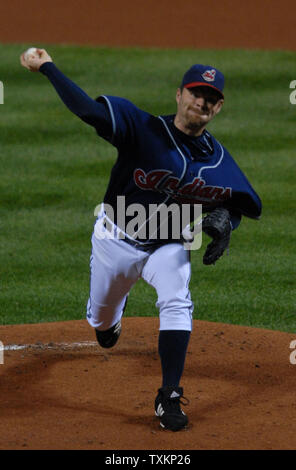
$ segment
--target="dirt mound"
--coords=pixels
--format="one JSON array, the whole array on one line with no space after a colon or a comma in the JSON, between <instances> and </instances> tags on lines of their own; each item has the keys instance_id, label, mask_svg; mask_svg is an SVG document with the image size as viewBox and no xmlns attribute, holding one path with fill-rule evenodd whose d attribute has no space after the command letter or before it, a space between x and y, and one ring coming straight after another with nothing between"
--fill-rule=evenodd
<instances>
[{"instance_id":1,"label":"dirt mound","mask_svg":"<svg viewBox=\"0 0 296 470\"><path fill-rule=\"evenodd\" d=\"M96 344L93 330L83 321L11 326L1 327L1 339L5 345L4 364L0 366L0 421L1 449L159 449L180 449L179 434L161 430L153 408L155 395L160 384L160 365L157 352L158 318L124 318L122 335L118 344L112 350L103 350ZM296 337L285 333L199 321L195 320L182 385L190 403L186 410L191 422L188 430L182 432L182 449L293 449L295 445L294 425L296 416L295 379L296 366L290 363L290 343Z\"/></svg>"}]
</instances>

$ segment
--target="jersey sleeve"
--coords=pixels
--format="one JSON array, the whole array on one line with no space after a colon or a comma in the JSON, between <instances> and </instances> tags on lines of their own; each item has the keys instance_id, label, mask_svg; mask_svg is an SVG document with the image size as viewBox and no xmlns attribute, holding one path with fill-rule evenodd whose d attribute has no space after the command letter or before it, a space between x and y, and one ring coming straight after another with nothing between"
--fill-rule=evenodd
<instances>
[{"instance_id":1,"label":"jersey sleeve","mask_svg":"<svg viewBox=\"0 0 296 470\"><path fill-rule=\"evenodd\" d=\"M112 137L110 141L113 145L119 149L128 147L132 148L136 141L137 137L138 129L147 124L151 116L150 114L140 109L128 100L120 97L102 95L97 98L97 102L101 103L104 102L108 107L112 123Z\"/></svg>"},{"instance_id":2,"label":"jersey sleeve","mask_svg":"<svg viewBox=\"0 0 296 470\"><path fill-rule=\"evenodd\" d=\"M225 148L224 150L226 155L224 162L225 164L223 168L224 176L227 186L231 186L232 190L231 198L227 202L228 207L233 217L234 226L237 223L235 219L241 215L255 219L259 219L262 212L262 203L260 198L243 172Z\"/></svg>"},{"instance_id":3,"label":"jersey sleeve","mask_svg":"<svg viewBox=\"0 0 296 470\"><path fill-rule=\"evenodd\" d=\"M40 72L46 76L50 81L63 102L71 112L72 112L85 122L95 128L101 137L105 138L107 140L111 139L113 130L111 117L108 108L104 102L98 102L90 97L79 87L59 70L54 63L46 62L39 68Z\"/></svg>"}]
</instances>

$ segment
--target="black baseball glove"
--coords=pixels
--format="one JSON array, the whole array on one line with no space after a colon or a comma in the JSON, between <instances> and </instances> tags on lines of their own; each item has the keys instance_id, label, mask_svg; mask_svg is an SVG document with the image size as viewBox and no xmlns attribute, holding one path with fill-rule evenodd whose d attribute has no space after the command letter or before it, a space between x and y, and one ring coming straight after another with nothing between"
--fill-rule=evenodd
<instances>
[{"instance_id":1,"label":"black baseball glove","mask_svg":"<svg viewBox=\"0 0 296 470\"><path fill-rule=\"evenodd\" d=\"M205 253L203 257L203 263L206 265L215 264L216 261L223 255L224 251L228 248L232 229L231 230L230 216L229 212L226 208L220 207L214 210L205 217L202 222L202 230L209 236L213 239L208 245Z\"/></svg>"}]
</instances>

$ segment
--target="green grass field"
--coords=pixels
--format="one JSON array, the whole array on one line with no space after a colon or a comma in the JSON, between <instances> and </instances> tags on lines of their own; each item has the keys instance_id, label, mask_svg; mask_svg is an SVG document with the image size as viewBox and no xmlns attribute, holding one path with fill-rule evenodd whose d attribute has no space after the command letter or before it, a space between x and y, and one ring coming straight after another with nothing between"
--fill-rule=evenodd
<instances>
[{"instance_id":1,"label":"green grass field","mask_svg":"<svg viewBox=\"0 0 296 470\"><path fill-rule=\"evenodd\" d=\"M48 46L41 44L51 54L57 66L91 96L95 97L102 93L126 97L142 108L154 114L175 113L175 92L185 70L194 63L208 63L220 68L226 76L225 107L208 129L227 147L262 198L263 214L260 221L244 219L232 238L230 256L224 256L214 267L202 265L203 244L202 250L192 252L192 268L191 291L195 306L194 318L294 332L296 328L295 287L295 145L296 106L289 104L290 82L296 79L296 56L293 52L232 50L222 51L204 50L112 49L88 47ZM39 73L31 73L20 66L19 56L30 44L16 45L1 45L0 80L4 83L5 101L0 107L1 132L0 147L0 260L0 324L14 324L56 321L85 318L85 305L88 299L90 239L95 219L94 209L102 200L117 151L97 136L94 130L67 110L46 77ZM151 287L141 281L132 289L126 315L157 316L156 295Z\"/></svg>"}]
</instances>

